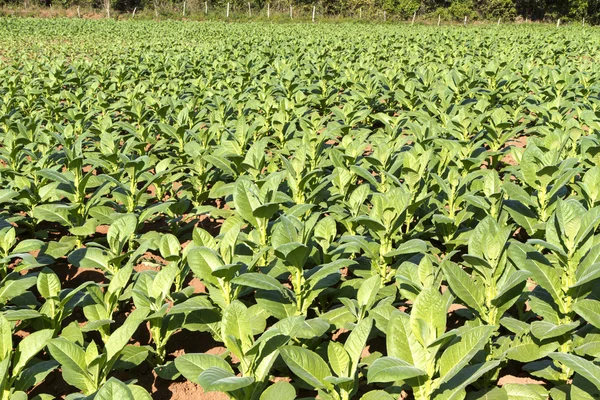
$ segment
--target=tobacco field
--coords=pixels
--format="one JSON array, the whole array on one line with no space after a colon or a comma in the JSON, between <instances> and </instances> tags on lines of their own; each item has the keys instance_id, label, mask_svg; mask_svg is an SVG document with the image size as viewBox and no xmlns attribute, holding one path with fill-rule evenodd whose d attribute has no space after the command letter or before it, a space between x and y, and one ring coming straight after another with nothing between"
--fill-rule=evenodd
<instances>
[{"instance_id":1,"label":"tobacco field","mask_svg":"<svg viewBox=\"0 0 600 400\"><path fill-rule=\"evenodd\" d=\"M302 24L2 19L0 33L0 399L201 399L284 400L316 398L325 400L600 399L600 30L581 26L497 25L435 27L403 24Z\"/></svg>"}]
</instances>

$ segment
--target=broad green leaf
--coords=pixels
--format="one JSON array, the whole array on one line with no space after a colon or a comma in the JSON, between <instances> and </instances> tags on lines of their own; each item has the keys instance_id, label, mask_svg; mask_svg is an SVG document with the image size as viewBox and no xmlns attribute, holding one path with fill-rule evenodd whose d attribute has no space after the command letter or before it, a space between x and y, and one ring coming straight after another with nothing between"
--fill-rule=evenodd
<instances>
[{"instance_id":1,"label":"broad green leaf","mask_svg":"<svg viewBox=\"0 0 600 400\"><path fill-rule=\"evenodd\" d=\"M357 299L359 306L369 308L374 302L378 292L381 287L381 278L378 276L374 276L365 280L359 288L357 295Z\"/></svg>"},{"instance_id":2,"label":"broad green leaf","mask_svg":"<svg viewBox=\"0 0 600 400\"><path fill-rule=\"evenodd\" d=\"M459 329L456 338L451 341L449 345L444 351L439 360L440 378L442 383L449 380L457 374L467 365L477 352L483 349L488 342L491 336L498 327L484 325L470 328L466 327Z\"/></svg>"},{"instance_id":3,"label":"broad green leaf","mask_svg":"<svg viewBox=\"0 0 600 400\"><path fill-rule=\"evenodd\" d=\"M245 353L253 344L252 327L247 307L241 302L236 300L229 305L223 312L223 315L221 323L221 334L226 347L232 351L238 358L242 359L245 355L234 350L238 346L234 343L238 341L241 346L241 351Z\"/></svg>"},{"instance_id":4,"label":"broad green leaf","mask_svg":"<svg viewBox=\"0 0 600 400\"><path fill-rule=\"evenodd\" d=\"M214 366L203 371L198 378L198 382L206 392L214 391L227 392L231 392L243 388L252 384L254 380L252 377L238 377L231 372Z\"/></svg>"},{"instance_id":5,"label":"broad green leaf","mask_svg":"<svg viewBox=\"0 0 600 400\"><path fill-rule=\"evenodd\" d=\"M284 361L293 373L305 382L311 386L318 389L323 389L329 385L324 378L331 376L331 371L323 359L317 354L310 350L301 347L293 346L285 346L280 349L280 353Z\"/></svg>"},{"instance_id":6,"label":"broad green leaf","mask_svg":"<svg viewBox=\"0 0 600 400\"><path fill-rule=\"evenodd\" d=\"M392 357L383 357L374 361L369 368L367 377L369 383L382 382L393 382L418 377L423 377L428 376L426 372L403 360Z\"/></svg>"},{"instance_id":7,"label":"broad green leaf","mask_svg":"<svg viewBox=\"0 0 600 400\"><path fill-rule=\"evenodd\" d=\"M582 317L591 324L600 330L600 301L591 299L585 299L577 302L573 307L576 313Z\"/></svg>"},{"instance_id":8,"label":"broad green leaf","mask_svg":"<svg viewBox=\"0 0 600 400\"><path fill-rule=\"evenodd\" d=\"M211 367L216 367L233 373L233 371L228 363L223 359L214 355L198 353L192 353L188 354L185 354L175 358L175 365L180 373L188 380L195 383L199 383L198 378L202 372Z\"/></svg>"},{"instance_id":9,"label":"broad green leaf","mask_svg":"<svg viewBox=\"0 0 600 400\"><path fill-rule=\"evenodd\" d=\"M105 346L107 356L107 360L110 361L117 355L118 355L128 342L130 341L138 327L144 320L149 313L149 309L136 309L128 316L124 323L111 334L106 343Z\"/></svg>"},{"instance_id":10,"label":"broad green leaf","mask_svg":"<svg viewBox=\"0 0 600 400\"><path fill-rule=\"evenodd\" d=\"M418 295L412 309L410 316L410 325L413 332L421 344L427 346L438 337L444 333L446 325L446 315L447 305L438 290L434 288L426 288Z\"/></svg>"},{"instance_id":11,"label":"broad green leaf","mask_svg":"<svg viewBox=\"0 0 600 400\"><path fill-rule=\"evenodd\" d=\"M127 385L115 378L110 378L98 391L93 400L111 400L115 399L132 400L137 400L133 395L131 391L127 386Z\"/></svg>"},{"instance_id":12,"label":"broad green leaf","mask_svg":"<svg viewBox=\"0 0 600 400\"><path fill-rule=\"evenodd\" d=\"M422 369L426 368L428 358L428 354L426 349L418 340L411 328L410 319L409 315L396 311L391 314L388 325L386 341L387 351L389 356L403 360L410 364Z\"/></svg>"},{"instance_id":13,"label":"broad green leaf","mask_svg":"<svg viewBox=\"0 0 600 400\"><path fill-rule=\"evenodd\" d=\"M107 240L112 251L114 253L118 255L122 252L124 246L131 237L132 237L136 230L138 221L136 216L131 214L126 214L113 222L110 226L107 233Z\"/></svg>"},{"instance_id":14,"label":"broad green leaf","mask_svg":"<svg viewBox=\"0 0 600 400\"><path fill-rule=\"evenodd\" d=\"M344 348L351 360L350 373L354 373L357 369L360 358L363 351L372 328L373 322L372 318L368 317L360 321L354 328L347 339L344 345Z\"/></svg>"},{"instance_id":15,"label":"broad green leaf","mask_svg":"<svg viewBox=\"0 0 600 400\"><path fill-rule=\"evenodd\" d=\"M329 365L333 371L336 375L341 377L345 377L349 376L349 373L351 361L350 358L343 345L337 342L330 341L327 347L328 361Z\"/></svg>"},{"instance_id":16,"label":"broad green leaf","mask_svg":"<svg viewBox=\"0 0 600 400\"><path fill-rule=\"evenodd\" d=\"M556 325L549 322L543 321L535 321L531 323L531 332L534 337L540 340L548 339L558 337L563 335L574 330L580 325L579 322L572 322L568 324Z\"/></svg>"},{"instance_id":17,"label":"broad green leaf","mask_svg":"<svg viewBox=\"0 0 600 400\"><path fill-rule=\"evenodd\" d=\"M484 293L485 289L482 284L475 281L458 265L452 262L446 262L442 264L443 271L449 286L450 290L468 306L477 311L480 315L483 314Z\"/></svg>"},{"instance_id":18,"label":"broad green leaf","mask_svg":"<svg viewBox=\"0 0 600 400\"><path fill-rule=\"evenodd\" d=\"M533 247L519 243L513 243L509 248L509 252L511 259L517 268L528 271L536 282L544 289L549 292L561 311L565 313L566 309L564 304L560 278L557 272L546 258L541 254L536 251Z\"/></svg>"},{"instance_id":19,"label":"broad green leaf","mask_svg":"<svg viewBox=\"0 0 600 400\"><path fill-rule=\"evenodd\" d=\"M550 357L556 361L560 362L580 375L588 380L600 391L600 366L598 366L592 362L576 355L564 353L551 353Z\"/></svg>"},{"instance_id":20,"label":"broad green leaf","mask_svg":"<svg viewBox=\"0 0 600 400\"><path fill-rule=\"evenodd\" d=\"M61 364L63 371L63 377L66 382L84 391L90 391L95 389L95 385L87 370L87 365L85 359L85 353L79 346L61 337L48 341L47 346L52 357Z\"/></svg>"},{"instance_id":21,"label":"broad green leaf","mask_svg":"<svg viewBox=\"0 0 600 400\"><path fill-rule=\"evenodd\" d=\"M296 397L296 391L294 387L290 383L283 381L279 381L268 387L261 395L259 400L294 400Z\"/></svg>"},{"instance_id":22,"label":"broad green leaf","mask_svg":"<svg viewBox=\"0 0 600 400\"><path fill-rule=\"evenodd\" d=\"M542 385L532 384L506 384L501 387L507 392L509 400L543 400L547 399L548 395L548 391Z\"/></svg>"},{"instance_id":23,"label":"broad green leaf","mask_svg":"<svg viewBox=\"0 0 600 400\"><path fill-rule=\"evenodd\" d=\"M560 345L556 342L552 342L541 344L539 342L535 342L530 336L524 336L514 341L506 352L506 356L510 359L522 362L531 362L545 357L557 349Z\"/></svg>"},{"instance_id":24,"label":"broad green leaf","mask_svg":"<svg viewBox=\"0 0 600 400\"><path fill-rule=\"evenodd\" d=\"M17 376L25 367L28 362L47 345L48 341L54 336L54 331L50 329L46 329L33 332L22 340L19 344L14 354L12 370L14 375Z\"/></svg>"},{"instance_id":25,"label":"broad green leaf","mask_svg":"<svg viewBox=\"0 0 600 400\"><path fill-rule=\"evenodd\" d=\"M373 390L371 391L366 393L359 399L362 400L395 400L396 398L390 394L382 390Z\"/></svg>"},{"instance_id":26,"label":"broad green leaf","mask_svg":"<svg viewBox=\"0 0 600 400\"><path fill-rule=\"evenodd\" d=\"M38 276L37 283L37 288L40 294L46 299L53 297L57 297L61 289L60 281L57 275L53 271L48 268L44 268Z\"/></svg>"},{"instance_id":27,"label":"broad green leaf","mask_svg":"<svg viewBox=\"0 0 600 400\"><path fill-rule=\"evenodd\" d=\"M232 282L236 284L253 288L257 289L270 290L283 291L283 287L279 281L272 277L268 275L259 273L244 273L234 278Z\"/></svg>"},{"instance_id":28,"label":"broad green leaf","mask_svg":"<svg viewBox=\"0 0 600 400\"><path fill-rule=\"evenodd\" d=\"M462 369L451 379L441 386L438 392L439 394L433 397L436 400L456 400L464 398L464 389L469 385L474 382L486 373L496 368L500 365L501 361L495 360L468 366Z\"/></svg>"},{"instance_id":29,"label":"broad green leaf","mask_svg":"<svg viewBox=\"0 0 600 400\"><path fill-rule=\"evenodd\" d=\"M4 316L0 314L0 361L10 358L13 349L12 338L12 325Z\"/></svg>"}]
</instances>

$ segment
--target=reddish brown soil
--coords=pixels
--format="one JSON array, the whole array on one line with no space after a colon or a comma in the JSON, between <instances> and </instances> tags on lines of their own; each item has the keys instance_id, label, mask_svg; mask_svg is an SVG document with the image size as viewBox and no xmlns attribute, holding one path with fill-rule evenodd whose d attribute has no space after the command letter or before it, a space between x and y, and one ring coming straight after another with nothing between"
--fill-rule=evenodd
<instances>
[{"instance_id":1,"label":"reddish brown soil","mask_svg":"<svg viewBox=\"0 0 600 400\"><path fill-rule=\"evenodd\" d=\"M521 148L525 148L527 144L528 137L526 136L519 136L521 137L514 138L506 143L506 145L503 149L507 149L510 147ZM511 154L507 154L502 160L504 164L513 166L518 164L514 158L513 158Z\"/></svg>"},{"instance_id":2,"label":"reddish brown soil","mask_svg":"<svg viewBox=\"0 0 600 400\"><path fill-rule=\"evenodd\" d=\"M153 399L160 400L164 399L179 400L226 400L230 398L225 394L217 392L213 392L205 393L200 386L189 381L185 381L183 382L175 382L170 385L168 389L171 393L171 395L167 397L157 395L153 395Z\"/></svg>"},{"instance_id":3,"label":"reddish brown soil","mask_svg":"<svg viewBox=\"0 0 600 400\"><path fill-rule=\"evenodd\" d=\"M86 282L91 281L102 284L107 282L103 271L99 269L88 269L78 268L70 264L64 263L60 263L52 269L58 275L60 280L63 284L63 288L75 288Z\"/></svg>"},{"instance_id":4,"label":"reddish brown soil","mask_svg":"<svg viewBox=\"0 0 600 400\"><path fill-rule=\"evenodd\" d=\"M510 375L503 375L498 381L498 386L502 386L506 384L545 384L546 382L534 379L530 377L526 377Z\"/></svg>"},{"instance_id":5,"label":"reddish brown soil","mask_svg":"<svg viewBox=\"0 0 600 400\"><path fill-rule=\"evenodd\" d=\"M98 234L105 235L108 233L109 225L100 225L96 227L96 233Z\"/></svg>"}]
</instances>

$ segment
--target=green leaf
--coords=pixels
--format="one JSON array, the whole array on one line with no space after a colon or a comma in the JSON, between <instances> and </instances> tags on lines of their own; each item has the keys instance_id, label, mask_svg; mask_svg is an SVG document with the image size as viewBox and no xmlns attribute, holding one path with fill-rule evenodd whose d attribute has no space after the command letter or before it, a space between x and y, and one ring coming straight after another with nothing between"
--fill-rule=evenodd
<instances>
[{"instance_id":1,"label":"green leaf","mask_svg":"<svg viewBox=\"0 0 600 400\"><path fill-rule=\"evenodd\" d=\"M22 391L16 391L10 394L10 400L28 400L28 397L26 393Z\"/></svg>"},{"instance_id":2,"label":"green leaf","mask_svg":"<svg viewBox=\"0 0 600 400\"><path fill-rule=\"evenodd\" d=\"M427 244L423 240L417 239L412 239L400 244L397 249L391 251L385 254L384 253L384 257L395 257L399 255L414 254L423 254L427 252Z\"/></svg>"},{"instance_id":3,"label":"green leaf","mask_svg":"<svg viewBox=\"0 0 600 400\"><path fill-rule=\"evenodd\" d=\"M138 221L136 216L132 214L126 214L113 222L110 226L107 233L107 240L111 250L115 255L120 255L124 246L131 237L132 237L136 230Z\"/></svg>"},{"instance_id":4,"label":"green leaf","mask_svg":"<svg viewBox=\"0 0 600 400\"><path fill-rule=\"evenodd\" d=\"M310 249L304 244L295 242L291 242L280 246L275 249L275 253L277 257L285 261L285 263L297 269L302 270L310 253Z\"/></svg>"},{"instance_id":5,"label":"green leaf","mask_svg":"<svg viewBox=\"0 0 600 400\"><path fill-rule=\"evenodd\" d=\"M123 349L120 353L119 357L114 367L116 369L126 370L131 369L139 365L147 359L150 350L147 346L127 345Z\"/></svg>"},{"instance_id":6,"label":"green leaf","mask_svg":"<svg viewBox=\"0 0 600 400\"><path fill-rule=\"evenodd\" d=\"M12 369L14 376L17 376L25 367L28 362L39 352L45 347L49 340L53 338L54 332L52 329L46 329L33 332L22 340L19 344L15 352L13 359L13 365Z\"/></svg>"},{"instance_id":7,"label":"green leaf","mask_svg":"<svg viewBox=\"0 0 600 400\"><path fill-rule=\"evenodd\" d=\"M446 315L447 305L442 296L436 288L426 288L416 298L410 317L410 324L413 332L421 344L427 346L437 338L444 333L446 325Z\"/></svg>"},{"instance_id":8,"label":"green leaf","mask_svg":"<svg viewBox=\"0 0 600 400\"><path fill-rule=\"evenodd\" d=\"M257 289L268 290L274 290L282 292L284 291L284 288L278 280L268 275L259 273L244 273L234 278L232 281L234 284L245 286Z\"/></svg>"},{"instance_id":9,"label":"green leaf","mask_svg":"<svg viewBox=\"0 0 600 400\"><path fill-rule=\"evenodd\" d=\"M107 251L97 248L90 247L83 249L78 249L69 254L68 261L75 266L81 268L100 269L105 271L108 270L111 257Z\"/></svg>"},{"instance_id":10,"label":"green leaf","mask_svg":"<svg viewBox=\"0 0 600 400\"><path fill-rule=\"evenodd\" d=\"M176 277L180 272L178 267L176 263L171 263L166 266L162 267L160 271L156 274L152 282L152 286L149 294L152 298L161 300L165 298L170 293L170 289L173 284Z\"/></svg>"},{"instance_id":11,"label":"green leaf","mask_svg":"<svg viewBox=\"0 0 600 400\"><path fill-rule=\"evenodd\" d=\"M131 392L134 399L137 400L152 400L152 398L148 392L143 388L137 385L131 385L132 384L128 385L128 387Z\"/></svg>"},{"instance_id":12,"label":"green leaf","mask_svg":"<svg viewBox=\"0 0 600 400\"><path fill-rule=\"evenodd\" d=\"M383 357L374 361L369 368L367 377L369 384L379 382L393 382L418 377L423 377L428 376L426 372L401 359L390 357Z\"/></svg>"},{"instance_id":13,"label":"green leaf","mask_svg":"<svg viewBox=\"0 0 600 400\"><path fill-rule=\"evenodd\" d=\"M378 292L381 287L381 278L378 276L373 276L363 281L358 290L357 296L357 300L360 307L369 309L374 302Z\"/></svg>"},{"instance_id":14,"label":"green leaf","mask_svg":"<svg viewBox=\"0 0 600 400\"><path fill-rule=\"evenodd\" d=\"M71 227L72 225L69 214L69 209L63 205L59 204L44 204L38 206L34 208L33 215L34 218L40 221L58 222L62 225L67 227Z\"/></svg>"},{"instance_id":15,"label":"green leaf","mask_svg":"<svg viewBox=\"0 0 600 400\"><path fill-rule=\"evenodd\" d=\"M144 320L149 313L149 309L136 309L128 316L124 323L111 334L105 345L106 352L108 361L116 361L115 356L119 354L126 344L130 341L138 327Z\"/></svg>"},{"instance_id":16,"label":"green leaf","mask_svg":"<svg viewBox=\"0 0 600 400\"><path fill-rule=\"evenodd\" d=\"M395 310L390 316L387 330L386 345L389 356L403 360L422 369L426 369L428 354L426 349L418 340L411 328L410 319L409 315Z\"/></svg>"},{"instance_id":17,"label":"green leaf","mask_svg":"<svg viewBox=\"0 0 600 400\"><path fill-rule=\"evenodd\" d=\"M296 397L296 391L293 385L287 382L283 381L279 381L268 387L261 395L259 400L294 400Z\"/></svg>"},{"instance_id":18,"label":"green leaf","mask_svg":"<svg viewBox=\"0 0 600 400\"><path fill-rule=\"evenodd\" d=\"M47 299L53 297L57 297L61 289L60 281L58 277L51 269L47 268L43 268L38 276L37 283L37 288L41 296Z\"/></svg>"},{"instance_id":19,"label":"green leaf","mask_svg":"<svg viewBox=\"0 0 600 400\"><path fill-rule=\"evenodd\" d=\"M208 354L198 353L192 353L190 354L185 354L175 358L175 365L180 373L189 381L199 384L198 378L202 372L212 367L216 367L234 373L230 365L223 359L217 356Z\"/></svg>"},{"instance_id":20,"label":"green leaf","mask_svg":"<svg viewBox=\"0 0 600 400\"><path fill-rule=\"evenodd\" d=\"M561 289L561 283L559 275L552 265L545 257L530 246L515 242L509 248L509 256L517 268L528 271L535 282L547 291L548 291L558 306L561 312L566 313L567 311L563 300L564 296Z\"/></svg>"},{"instance_id":21,"label":"green leaf","mask_svg":"<svg viewBox=\"0 0 600 400\"><path fill-rule=\"evenodd\" d=\"M474 382L486 373L498 367L502 362L498 360L497 360L468 366L459 371L452 379L443 384L437 392L439 393L432 398L436 400L458 400L464 398L464 389L469 385Z\"/></svg>"},{"instance_id":22,"label":"green leaf","mask_svg":"<svg viewBox=\"0 0 600 400\"><path fill-rule=\"evenodd\" d=\"M451 291L469 307L475 310L481 315L483 314L484 293L485 289L482 284L475 281L458 265L452 262L446 262L441 265Z\"/></svg>"},{"instance_id":23,"label":"green leaf","mask_svg":"<svg viewBox=\"0 0 600 400\"><path fill-rule=\"evenodd\" d=\"M575 304L573 308L577 314L584 318L588 322L600 330L600 301L589 299L584 299L579 301Z\"/></svg>"},{"instance_id":24,"label":"green leaf","mask_svg":"<svg viewBox=\"0 0 600 400\"><path fill-rule=\"evenodd\" d=\"M331 368L336 375L341 377L345 377L349 376L349 373L351 361L350 358L343 345L337 342L330 341L327 347L328 361Z\"/></svg>"},{"instance_id":25,"label":"green leaf","mask_svg":"<svg viewBox=\"0 0 600 400\"><path fill-rule=\"evenodd\" d=\"M202 281L204 281L216 286L218 285L218 280L213 276L212 272L224 266L224 263L220 256L213 250L207 247L195 247L190 250L187 256L187 261L190 268L196 277Z\"/></svg>"},{"instance_id":26,"label":"green leaf","mask_svg":"<svg viewBox=\"0 0 600 400\"><path fill-rule=\"evenodd\" d=\"M382 390L373 390L371 391L366 393L359 399L362 400L394 400L397 398Z\"/></svg>"},{"instance_id":27,"label":"green leaf","mask_svg":"<svg viewBox=\"0 0 600 400\"><path fill-rule=\"evenodd\" d=\"M10 322L3 316L5 315L0 314L0 362L10 357L13 349L12 338L12 326Z\"/></svg>"},{"instance_id":28,"label":"green leaf","mask_svg":"<svg viewBox=\"0 0 600 400\"><path fill-rule=\"evenodd\" d=\"M543 321L535 321L531 323L531 332L534 337L540 340L543 340L558 337L570 332L577 328L580 324L578 321L567 324L556 325L549 322Z\"/></svg>"},{"instance_id":29,"label":"green leaf","mask_svg":"<svg viewBox=\"0 0 600 400\"><path fill-rule=\"evenodd\" d=\"M318 355L312 351L304 348L293 346L285 346L280 349L280 353L284 361L294 374L311 386L318 389L325 389L328 385L325 378L331 375L331 371L323 359Z\"/></svg>"},{"instance_id":30,"label":"green leaf","mask_svg":"<svg viewBox=\"0 0 600 400\"><path fill-rule=\"evenodd\" d=\"M556 361L560 362L580 375L588 380L600 391L600 367L594 364L594 363L583 358L575 355L564 353L553 353L549 356Z\"/></svg>"},{"instance_id":31,"label":"green leaf","mask_svg":"<svg viewBox=\"0 0 600 400\"><path fill-rule=\"evenodd\" d=\"M522 362L530 362L541 359L557 349L560 345L556 342L551 342L543 344L537 343L529 336L524 336L519 339L514 341L506 353L507 357L510 359Z\"/></svg>"},{"instance_id":32,"label":"green leaf","mask_svg":"<svg viewBox=\"0 0 600 400\"><path fill-rule=\"evenodd\" d=\"M6 277L2 283L2 285L0 288L0 304L3 304L10 300L27 292L29 288L36 284L37 280L36 276L32 276L28 275L22 276L19 274L13 272Z\"/></svg>"},{"instance_id":33,"label":"green leaf","mask_svg":"<svg viewBox=\"0 0 600 400\"><path fill-rule=\"evenodd\" d=\"M80 347L64 338L60 337L48 342L47 346L50 353L53 358L60 363L63 369L63 377L67 383L80 389L86 392L95 390L95 384L87 370L87 365L85 359L85 353Z\"/></svg>"},{"instance_id":34,"label":"green leaf","mask_svg":"<svg viewBox=\"0 0 600 400\"><path fill-rule=\"evenodd\" d=\"M122 382L115 378L110 378L99 390L95 396L93 400L112 400L116 399L131 400L137 400L133 395L131 391L126 384Z\"/></svg>"},{"instance_id":35,"label":"green leaf","mask_svg":"<svg viewBox=\"0 0 600 400\"><path fill-rule=\"evenodd\" d=\"M475 355L479 351L483 349L491 336L498 327L484 325L473 327L463 327L458 329L457 336L450 343L439 359L440 379L442 383L446 382L460 372L469 362Z\"/></svg>"},{"instance_id":36,"label":"green leaf","mask_svg":"<svg viewBox=\"0 0 600 400\"><path fill-rule=\"evenodd\" d=\"M48 361L42 361L34 364L30 367L24 369L13 386L17 390L28 391L39 384L54 370L59 366L59 363L54 360L50 360Z\"/></svg>"},{"instance_id":37,"label":"green leaf","mask_svg":"<svg viewBox=\"0 0 600 400\"><path fill-rule=\"evenodd\" d=\"M546 400L548 397L548 391L542 385L532 384L506 384L501 387L507 392L509 400Z\"/></svg>"},{"instance_id":38,"label":"green leaf","mask_svg":"<svg viewBox=\"0 0 600 400\"><path fill-rule=\"evenodd\" d=\"M221 333L225 346L240 359L244 359L244 353L253 345L252 328L250 317L247 307L241 302L236 300L229 305L223 312L221 324ZM241 347L242 354L236 350L238 340Z\"/></svg>"},{"instance_id":39,"label":"green leaf","mask_svg":"<svg viewBox=\"0 0 600 400\"><path fill-rule=\"evenodd\" d=\"M237 212L242 218L250 223L253 227L257 227L257 220L253 213L254 209L259 207L260 203L255 193L256 189L252 183L245 179L241 179L236 182L234 193L234 206Z\"/></svg>"},{"instance_id":40,"label":"green leaf","mask_svg":"<svg viewBox=\"0 0 600 400\"><path fill-rule=\"evenodd\" d=\"M216 367L210 367L203 371L198 378L198 382L206 392L214 391L227 392L231 392L245 387L251 385L255 380L251 377L241 377L235 376L232 372Z\"/></svg>"},{"instance_id":41,"label":"green leaf","mask_svg":"<svg viewBox=\"0 0 600 400\"><path fill-rule=\"evenodd\" d=\"M350 373L353 374L357 370L361 355L366 345L367 340L371 331L373 323L373 319L369 317L360 321L354 328L347 339L344 345L345 350L351 359Z\"/></svg>"},{"instance_id":42,"label":"green leaf","mask_svg":"<svg viewBox=\"0 0 600 400\"><path fill-rule=\"evenodd\" d=\"M176 236L171 234L166 234L162 236L160 241L159 246L160 253L163 258L168 259L174 256L179 256L181 250L181 246Z\"/></svg>"}]
</instances>

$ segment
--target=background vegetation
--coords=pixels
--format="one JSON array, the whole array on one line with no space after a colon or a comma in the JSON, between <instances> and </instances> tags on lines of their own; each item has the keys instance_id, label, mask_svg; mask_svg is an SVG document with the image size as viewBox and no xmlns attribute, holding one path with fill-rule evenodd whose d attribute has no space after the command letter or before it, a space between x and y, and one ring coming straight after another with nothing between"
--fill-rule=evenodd
<instances>
[{"instance_id":1,"label":"background vegetation","mask_svg":"<svg viewBox=\"0 0 600 400\"><path fill-rule=\"evenodd\" d=\"M471 20L496 20L500 17L506 21L518 19L537 21L555 21L559 18L564 22L581 22L584 18L587 23L597 24L600 20L600 0L249 0L230 0L231 18L249 15L248 6L250 6L254 18L266 15L268 2L271 15L288 15L290 6L293 6L296 17L309 16L314 5L319 16L381 18L385 10L388 19L410 19L415 14L421 19L462 21L466 15ZM39 8L73 8L80 7L103 12L108 4L114 15L134 12L155 16L163 15L168 16L181 15L185 4L187 16L203 16L206 6L214 16L224 16L228 0L208 0L207 4L202 0L1 0L0 5L7 7L40 11Z\"/></svg>"}]
</instances>

